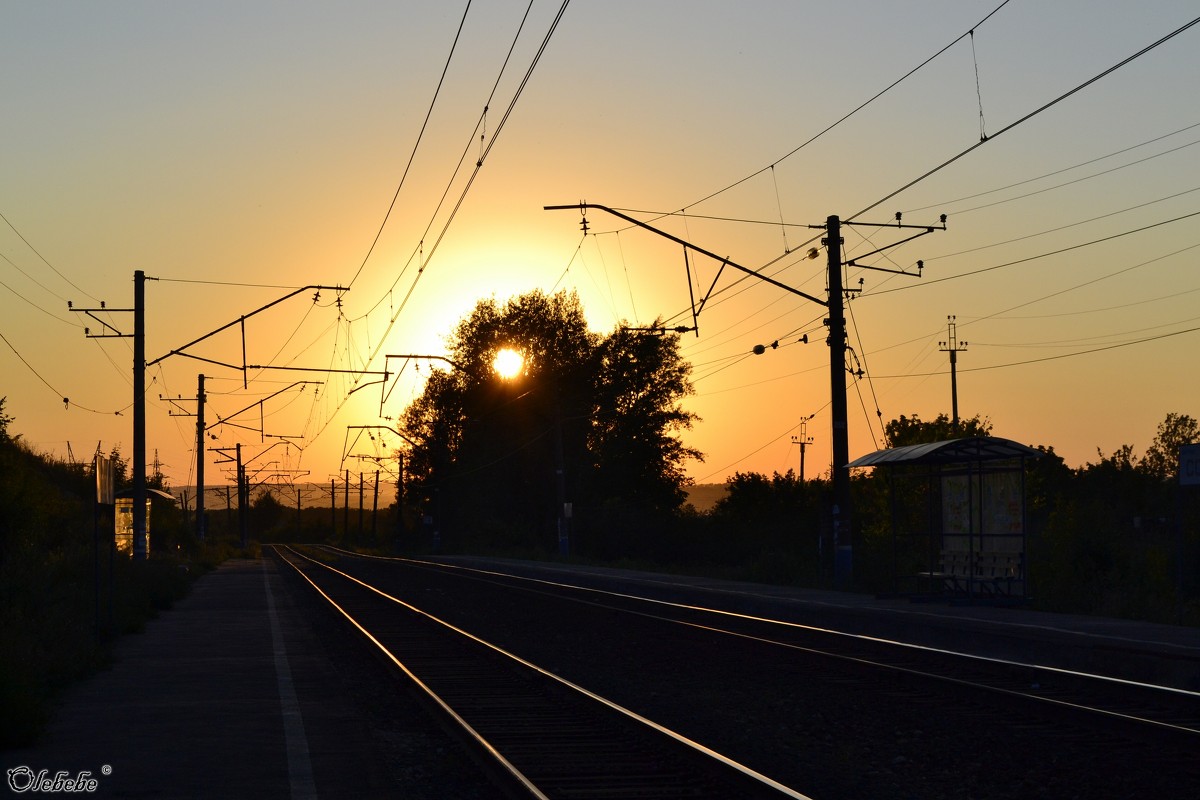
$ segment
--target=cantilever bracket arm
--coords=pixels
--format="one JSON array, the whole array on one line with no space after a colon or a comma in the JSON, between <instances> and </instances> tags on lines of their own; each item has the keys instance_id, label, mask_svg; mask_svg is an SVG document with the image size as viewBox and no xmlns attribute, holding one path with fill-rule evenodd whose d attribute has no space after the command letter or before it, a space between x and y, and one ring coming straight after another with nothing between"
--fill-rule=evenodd
<instances>
[{"instance_id":1,"label":"cantilever bracket arm","mask_svg":"<svg viewBox=\"0 0 1200 800\"><path fill-rule=\"evenodd\" d=\"M900 224L898 220L896 224L884 223L851 222L843 221L842 225L852 225L878 227L915 229L920 231L905 238L864 254L859 255L845 262L845 266L867 269L904 275L913 274L906 271L872 266L858 263L858 259L862 259L878 254L939 230L946 231L946 216L942 214L940 226L916 225ZM918 260L918 271L923 267L923 263Z\"/></svg>"},{"instance_id":2,"label":"cantilever bracket arm","mask_svg":"<svg viewBox=\"0 0 1200 800\"><path fill-rule=\"evenodd\" d=\"M757 271L739 264L673 235L611 208L601 205L585 203L577 203L570 205L562 205L544 206L544 210L574 210L585 211L590 208L603 211L683 246L685 248L709 257L721 263L764 281L785 291L802 297L827 308L828 302L775 280Z\"/></svg>"},{"instance_id":3,"label":"cantilever bracket arm","mask_svg":"<svg viewBox=\"0 0 1200 800\"><path fill-rule=\"evenodd\" d=\"M205 431L221 425L230 425L236 427L244 427L229 421L246 412L258 407L260 412L260 429L246 428L262 433L261 422L263 403L297 386L316 385L323 385L324 381L299 381L291 384L231 414L224 417L217 415L218 419L205 427Z\"/></svg>"},{"instance_id":4,"label":"cantilever bracket arm","mask_svg":"<svg viewBox=\"0 0 1200 800\"><path fill-rule=\"evenodd\" d=\"M318 290L335 291L339 293L348 292L348 287L333 287L318 285L308 285L300 288L286 295L232 321L178 348L174 349L154 360L147 362L146 367L151 366L173 355L190 355L184 352L189 348L218 334L236 325L242 326L243 359L245 354L245 347L244 324L247 319L271 308L301 293L311 290ZM243 371L249 367L243 364ZM216 364L221 362L210 362Z\"/></svg>"}]
</instances>

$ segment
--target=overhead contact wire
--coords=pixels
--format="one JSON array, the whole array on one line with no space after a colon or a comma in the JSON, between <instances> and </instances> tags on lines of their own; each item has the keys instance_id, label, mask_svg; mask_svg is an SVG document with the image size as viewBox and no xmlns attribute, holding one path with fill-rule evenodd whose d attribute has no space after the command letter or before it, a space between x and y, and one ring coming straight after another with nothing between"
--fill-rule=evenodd
<instances>
[{"instance_id":1,"label":"overhead contact wire","mask_svg":"<svg viewBox=\"0 0 1200 800\"><path fill-rule=\"evenodd\" d=\"M352 287L371 256L384 230L397 201L408 174L414 162L415 157L428 125L462 33L472 1L468 0L436 88L415 143L404 171L387 211L363 260L347 287Z\"/></svg>"},{"instance_id":2,"label":"overhead contact wire","mask_svg":"<svg viewBox=\"0 0 1200 800\"><path fill-rule=\"evenodd\" d=\"M879 206L948 166L1001 135L1026 122L1067 99L1186 31L1200 22L1199 16L1156 41L1063 94L1004 127L991 136L977 142L949 159L844 220L843 223L848 223Z\"/></svg>"}]
</instances>

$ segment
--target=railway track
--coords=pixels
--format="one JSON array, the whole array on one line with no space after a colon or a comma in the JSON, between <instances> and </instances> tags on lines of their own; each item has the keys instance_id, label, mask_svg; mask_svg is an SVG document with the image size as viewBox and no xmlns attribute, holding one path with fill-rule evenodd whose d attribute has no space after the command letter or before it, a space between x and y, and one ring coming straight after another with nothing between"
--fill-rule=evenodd
<instances>
[{"instance_id":1,"label":"railway track","mask_svg":"<svg viewBox=\"0 0 1200 800\"><path fill-rule=\"evenodd\" d=\"M702 741L755 770L820 796L992 796L982 782L996 780L985 754L1001 749L1024 753L1030 782L1040 769L1054 769L1052 785L1075 786L1089 774L1121 762L1124 785L1150 789L1159 797L1192 796L1179 788L1200 780L1195 753L1200 745L1200 696L1193 693L880 640L780 620L460 566L352 556L334 552L344 570L472 628L544 664L543 674L579 675L594 691L655 718L682 738ZM907 772L919 772L920 789L900 789L893 795L878 783L901 781ZM969 740L980 755L960 755L958 738ZM629 646L603 644L614 635ZM864 775L828 775L830 769ZM542 634L530 637L528 625Z\"/></svg>"},{"instance_id":2,"label":"railway track","mask_svg":"<svg viewBox=\"0 0 1200 800\"><path fill-rule=\"evenodd\" d=\"M290 548L275 548L275 555L294 570L423 693L426 702L463 741L492 778L510 795L540 798L803 798L807 796L530 662L442 620L342 570Z\"/></svg>"}]
</instances>

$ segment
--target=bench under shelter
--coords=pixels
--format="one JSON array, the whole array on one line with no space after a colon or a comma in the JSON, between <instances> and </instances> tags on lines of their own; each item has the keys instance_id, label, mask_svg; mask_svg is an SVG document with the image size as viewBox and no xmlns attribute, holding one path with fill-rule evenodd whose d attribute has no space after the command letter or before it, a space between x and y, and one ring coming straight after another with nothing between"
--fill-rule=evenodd
<instances>
[{"instance_id":1,"label":"bench under shelter","mask_svg":"<svg viewBox=\"0 0 1200 800\"><path fill-rule=\"evenodd\" d=\"M891 522L891 573L893 593L919 599L963 599L994 602L1022 602L1028 598L1027 528L1025 475L1027 462L1043 455L1040 451L1006 438L979 436L884 449L851 461L849 468L882 468L887 471Z\"/></svg>"}]
</instances>

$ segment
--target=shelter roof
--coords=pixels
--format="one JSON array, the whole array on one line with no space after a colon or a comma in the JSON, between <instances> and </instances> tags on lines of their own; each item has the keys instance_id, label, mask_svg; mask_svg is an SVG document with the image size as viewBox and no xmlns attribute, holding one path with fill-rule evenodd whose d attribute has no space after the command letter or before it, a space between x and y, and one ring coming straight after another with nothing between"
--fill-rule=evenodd
<instances>
[{"instance_id":1,"label":"shelter roof","mask_svg":"<svg viewBox=\"0 0 1200 800\"><path fill-rule=\"evenodd\" d=\"M849 463L850 468L889 465L919 464L926 465L959 464L1026 458L1037 458L1043 455L1041 451L1008 439L987 436L965 438L905 446L880 450L860 457Z\"/></svg>"}]
</instances>

